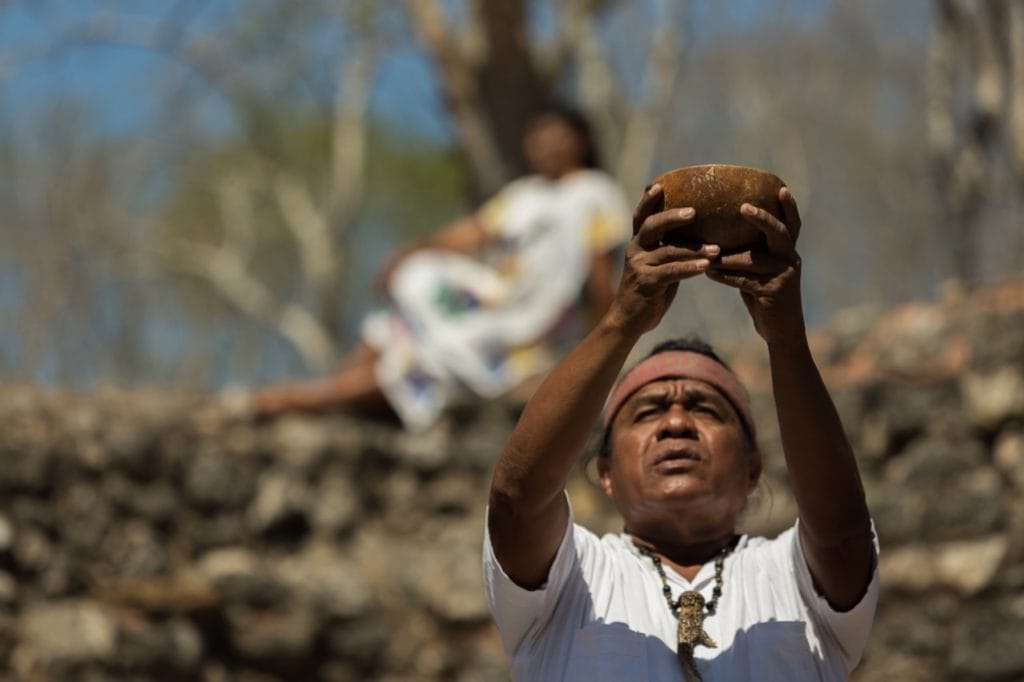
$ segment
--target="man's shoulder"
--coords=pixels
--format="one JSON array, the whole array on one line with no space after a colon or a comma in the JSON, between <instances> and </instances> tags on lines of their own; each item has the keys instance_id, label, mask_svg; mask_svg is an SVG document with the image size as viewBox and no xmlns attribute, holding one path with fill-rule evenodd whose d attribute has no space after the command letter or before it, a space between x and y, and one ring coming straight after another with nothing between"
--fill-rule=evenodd
<instances>
[{"instance_id":1,"label":"man's shoulder","mask_svg":"<svg viewBox=\"0 0 1024 682\"><path fill-rule=\"evenodd\" d=\"M578 560L583 564L618 565L628 561L637 555L629 536L622 533L605 533L600 535L587 527L574 523L573 531L575 548Z\"/></svg>"},{"instance_id":2,"label":"man's shoulder","mask_svg":"<svg viewBox=\"0 0 1024 682\"><path fill-rule=\"evenodd\" d=\"M792 525L774 536L762 535L742 535L740 540L734 552L737 556L749 557L758 562L766 562L770 561L791 563L793 557L794 541L796 537L796 526Z\"/></svg>"},{"instance_id":3,"label":"man's shoulder","mask_svg":"<svg viewBox=\"0 0 1024 682\"><path fill-rule=\"evenodd\" d=\"M791 543L796 531L796 525L794 524L787 527L780 532L774 535L743 534L741 537L740 545L745 548L754 549L773 546L786 543Z\"/></svg>"},{"instance_id":4,"label":"man's shoulder","mask_svg":"<svg viewBox=\"0 0 1024 682\"><path fill-rule=\"evenodd\" d=\"M600 547L608 551L619 552L629 552L632 545L628 535L621 533L617 533L607 532L599 533L574 521L573 526L574 537L577 541L582 540Z\"/></svg>"}]
</instances>

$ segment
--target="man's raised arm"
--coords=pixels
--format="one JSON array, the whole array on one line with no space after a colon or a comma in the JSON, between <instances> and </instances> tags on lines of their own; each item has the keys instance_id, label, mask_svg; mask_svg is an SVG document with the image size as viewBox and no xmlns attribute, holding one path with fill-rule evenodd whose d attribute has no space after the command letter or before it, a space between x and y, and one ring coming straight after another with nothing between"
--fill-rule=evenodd
<instances>
[{"instance_id":1,"label":"man's raised arm","mask_svg":"<svg viewBox=\"0 0 1024 682\"><path fill-rule=\"evenodd\" d=\"M522 587L533 589L543 585L567 525L568 511L563 489L573 467L581 455L608 393L635 343L642 334L656 326L670 305L681 280L706 272L718 250L715 246L689 248L662 244L662 235L669 230L683 230L693 219L693 209L662 211L663 197L660 186L646 191L634 215L634 236L629 245L621 282L607 313L585 339L552 371L531 398L497 462L491 487L488 522L493 552L507 575Z\"/></svg>"},{"instance_id":2,"label":"man's raised arm","mask_svg":"<svg viewBox=\"0 0 1024 682\"><path fill-rule=\"evenodd\" d=\"M787 187L780 191L785 223L746 203L740 212L767 235L768 249L766 253L746 253L723 257L707 275L712 279L739 289L758 332L768 345L773 389L785 457L799 512L800 537L809 569L818 590L836 610L844 610L855 606L867 590L873 570L874 550L868 509L854 456L834 406L811 355L807 341L800 291L800 261L794 246L801 225L797 207Z\"/></svg>"}]
</instances>

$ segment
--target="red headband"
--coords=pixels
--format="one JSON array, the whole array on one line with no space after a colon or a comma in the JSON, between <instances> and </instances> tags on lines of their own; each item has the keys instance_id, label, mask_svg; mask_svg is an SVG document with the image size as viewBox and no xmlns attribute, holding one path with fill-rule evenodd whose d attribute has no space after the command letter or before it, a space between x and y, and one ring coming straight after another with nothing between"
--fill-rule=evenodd
<instances>
[{"instance_id":1,"label":"red headband","mask_svg":"<svg viewBox=\"0 0 1024 682\"><path fill-rule=\"evenodd\" d=\"M633 367L616 386L606 404L603 421L606 430L621 407L630 396L642 387L654 381L673 378L687 378L701 381L713 387L729 400L752 438L757 437L748 394L734 374L720 363L703 354L689 351L665 351L646 358Z\"/></svg>"}]
</instances>

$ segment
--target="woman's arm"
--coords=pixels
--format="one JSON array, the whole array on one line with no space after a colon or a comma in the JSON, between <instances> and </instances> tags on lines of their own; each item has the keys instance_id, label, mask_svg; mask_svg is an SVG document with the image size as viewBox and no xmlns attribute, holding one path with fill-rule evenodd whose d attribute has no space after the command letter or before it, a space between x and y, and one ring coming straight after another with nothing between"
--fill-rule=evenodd
<instances>
[{"instance_id":1,"label":"woman's arm","mask_svg":"<svg viewBox=\"0 0 1024 682\"><path fill-rule=\"evenodd\" d=\"M415 248L427 248L467 253L474 253L482 249L488 240L488 234L479 218L474 214L460 219L447 225L420 241L412 245Z\"/></svg>"},{"instance_id":2,"label":"woman's arm","mask_svg":"<svg viewBox=\"0 0 1024 682\"><path fill-rule=\"evenodd\" d=\"M415 252L427 249L443 250L467 254L476 254L484 248L490 237L477 215L472 214L446 225L435 232L421 239L412 241L401 246L394 251L381 268L375 280L375 287L380 292L386 292L391 277L402 261Z\"/></svg>"}]
</instances>

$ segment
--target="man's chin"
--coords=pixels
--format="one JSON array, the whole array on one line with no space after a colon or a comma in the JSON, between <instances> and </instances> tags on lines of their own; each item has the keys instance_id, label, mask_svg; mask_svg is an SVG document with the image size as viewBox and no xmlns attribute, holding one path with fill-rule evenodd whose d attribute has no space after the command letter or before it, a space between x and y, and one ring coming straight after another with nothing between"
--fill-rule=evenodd
<instances>
[{"instance_id":1,"label":"man's chin","mask_svg":"<svg viewBox=\"0 0 1024 682\"><path fill-rule=\"evenodd\" d=\"M652 487L647 499L653 500L687 502L699 501L706 498L709 492L699 479L687 473L680 473L664 476L657 486Z\"/></svg>"}]
</instances>

